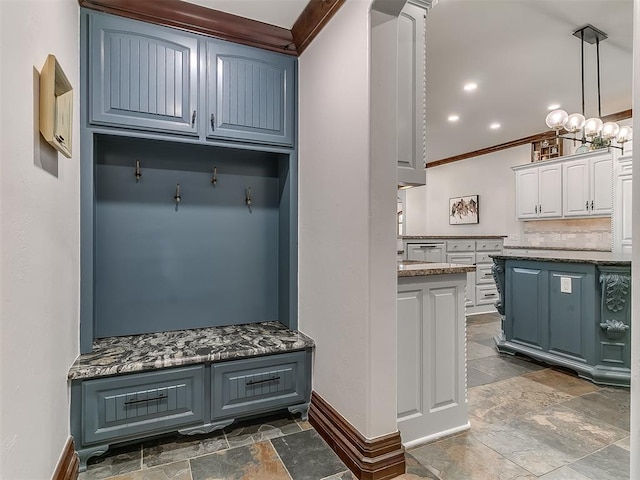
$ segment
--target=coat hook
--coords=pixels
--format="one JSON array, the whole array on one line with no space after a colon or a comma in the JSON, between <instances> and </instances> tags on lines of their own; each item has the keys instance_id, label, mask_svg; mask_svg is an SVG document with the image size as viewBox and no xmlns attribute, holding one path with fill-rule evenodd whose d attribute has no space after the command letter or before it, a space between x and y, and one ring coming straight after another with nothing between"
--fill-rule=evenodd
<instances>
[{"instance_id":1,"label":"coat hook","mask_svg":"<svg viewBox=\"0 0 640 480\"><path fill-rule=\"evenodd\" d=\"M142 176L140 166L140 162L137 158L135 166L135 173L134 175L136 179L136 184Z\"/></svg>"},{"instance_id":2,"label":"coat hook","mask_svg":"<svg viewBox=\"0 0 640 480\"><path fill-rule=\"evenodd\" d=\"M213 175L211 179L211 184L215 187L217 183L217 167L214 167L213 170Z\"/></svg>"},{"instance_id":3,"label":"coat hook","mask_svg":"<svg viewBox=\"0 0 640 480\"><path fill-rule=\"evenodd\" d=\"M250 212L251 210L251 206L252 202L251 195L251 187L249 187L246 189L245 202L246 204L249 209Z\"/></svg>"},{"instance_id":4,"label":"coat hook","mask_svg":"<svg viewBox=\"0 0 640 480\"><path fill-rule=\"evenodd\" d=\"M176 202L176 206L181 202L180 187L180 183L177 183L176 188L176 192L174 198Z\"/></svg>"}]
</instances>

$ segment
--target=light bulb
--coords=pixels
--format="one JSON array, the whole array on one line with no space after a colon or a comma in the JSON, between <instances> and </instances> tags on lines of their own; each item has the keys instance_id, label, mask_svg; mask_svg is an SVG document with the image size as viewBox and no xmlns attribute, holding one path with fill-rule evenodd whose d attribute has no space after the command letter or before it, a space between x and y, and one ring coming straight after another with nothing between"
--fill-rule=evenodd
<instances>
[{"instance_id":1,"label":"light bulb","mask_svg":"<svg viewBox=\"0 0 640 480\"><path fill-rule=\"evenodd\" d=\"M620 128L615 122L608 122L604 123L601 134L602 138L606 140L610 140L618 135Z\"/></svg>"},{"instance_id":2,"label":"light bulb","mask_svg":"<svg viewBox=\"0 0 640 480\"><path fill-rule=\"evenodd\" d=\"M624 143L628 141L632 140L633 136L632 131L632 127L628 126L624 126L620 128L616 138L617 143L623 144Z\"/></svg>"},{"instance_id":3,"label":"light bulb","mask_svg":"<svg viewBox=\"0 0 640 480\"><path fill-rule=\"evenodd\" d=\"M603 127L603 123L602 120L596 117L588 119L585 123L584 128L584 133L586 137L594 137L598 135L601 131Z\"/></svg>"},{"instance_id":4,"label":"light bulb","mask_svg":"<svg viewBox=\"0 0 640 480\"><path fill-rule=\"evenodd\" d=\"M566 111L562 110L554 110L548 114L545 120L548 127L554 130L558 131L563 128L568 119L568 115Z\"/></svg>"},{"instance_id":5,"label":"light bulb","mask_svg":"<svg viewBox=\"0 0 640 480\"><path fill-rule=\"evenodd\" d=\"M564 128L570 133L574 133L580 130L584 127L585 121L585 117L581 114L575 113L570 115L569 115L566 123Z\"/></svg>"}]
</instances>

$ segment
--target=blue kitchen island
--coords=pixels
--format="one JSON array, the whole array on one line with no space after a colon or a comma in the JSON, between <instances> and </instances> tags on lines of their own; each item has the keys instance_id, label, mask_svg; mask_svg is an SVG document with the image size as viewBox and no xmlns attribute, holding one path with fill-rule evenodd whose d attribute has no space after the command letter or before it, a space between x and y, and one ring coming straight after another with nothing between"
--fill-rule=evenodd
<instances>
[{"instance_id":1,"label":"blue kitchen island","mask_svg":"<svg viewBox=\"0 0 640 480\"><path fill-rule=\"evenodd\" d=\"M603 385L630 386L631 317L631 260L629 255L585 251L563 252L522 253L493 255L493 273L499 292L499 299L495 306L502 317L501 330L495 338L497 348L502 353L526 355L540 361L574 370L579 376Z\"/></svg>"}]
</instances>

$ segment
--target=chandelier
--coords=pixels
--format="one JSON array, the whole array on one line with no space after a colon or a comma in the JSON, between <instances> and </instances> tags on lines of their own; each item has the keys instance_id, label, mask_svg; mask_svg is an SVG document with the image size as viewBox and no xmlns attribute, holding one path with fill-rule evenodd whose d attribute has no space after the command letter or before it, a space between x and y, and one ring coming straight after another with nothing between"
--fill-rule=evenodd
<instances>
[{"instance_id":1,"label":"chandelier","mask_svg":"<svg viewBox=\"0 0 640 480\"><path fill-rule=\"evenodd\" d=\"M556 131L556 137L580 141L582 145L575 151L579 153L589 150L585 144L589 144L596 148L609 147L624 149L624 144L632 139L632 128L628 126L619 127L616 122L608 122L604 123L601 119L600 78L600 57L599 50L600 42L607 38L607 34L591 25L587 25L574 31L573 35L581 39L581 72L582 94L582 112L569 114L563 110L555 110L549 113L546 118L546 126ZM596 44L598 117L585 118L584 54L584 43ZM559 134L562 129L574 136L568 137ZM582 136L579 140L575 135L582 130ZM621 146L612 145L613 139Z\"/></svg>"}]
</instances>

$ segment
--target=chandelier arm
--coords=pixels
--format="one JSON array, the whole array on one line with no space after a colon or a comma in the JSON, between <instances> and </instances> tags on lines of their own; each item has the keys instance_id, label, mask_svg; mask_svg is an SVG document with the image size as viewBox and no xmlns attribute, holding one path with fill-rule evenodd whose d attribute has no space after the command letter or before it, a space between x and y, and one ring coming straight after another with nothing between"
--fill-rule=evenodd
<instances>
[{"instance_id":1,"label":"chandelier arm","mask_svg":"<svg viewBox=\"0 0 640 480\"><path fill-rule=\"evenodd\" d=\"M600 59L599 46L600 40L599 42L599 37L596 37L596 47L597 69L597 86L598 108L598 117L600 118L602 117L601 110L601 105L600 82Z\"/></svg>"}]
</instances>

